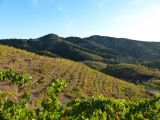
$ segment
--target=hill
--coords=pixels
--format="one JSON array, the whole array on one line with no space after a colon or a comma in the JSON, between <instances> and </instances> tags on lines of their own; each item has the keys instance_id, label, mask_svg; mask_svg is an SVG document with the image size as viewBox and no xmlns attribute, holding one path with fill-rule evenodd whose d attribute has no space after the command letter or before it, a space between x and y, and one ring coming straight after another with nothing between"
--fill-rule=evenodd
<instances>
[{"instance_id":1,"label":"hill","mask_svg":"<svg viewBox=\"0 0 160 120\"><path fill-rule=\"evenodd\" d=\"M81 62L88 66L92 68L102 72L108 65L108 64L102 62L96 61L83 61L85 62Z\"/></svg>"},{"instance_id":2,"label":"hill","mask_svg":"<svg viewBox=\"0 0 160 120\"><path fill-rule=\"evenodd\" d=\"M146 67L141 65L129 64L117 64L115 65L110 65L104 69L103 68L103 72L104 72L111 75L119 78L124 79L131 82L137 83L141 83L146 82L152 79L160 79L160 71Z\"/></svg>"},{"instance_id":3,"label":"hill","mask_svg":"<svg viewBox=\"0 0 160 120\"><path fill-rule=\"evenodd\" d=\"M131 82L142 85L146 87L151 90L158 90L159 92L160 88L160 71L157 69L153 69L146 67L143 65L127 64L117 64L115 65L108 65L105 69L101 70L104 74L105 73L111 75L120 79L127 80L125 81Z\"/></svg>"},{"instance_id":4,"label":"hill","mask_svg":"<svg viewBox=\"0 0 160 120\"><path fill-rule=\"evenodd\" d=\"M27 75L32 76L32 80L30 84L22 88L28 91L31 91L33 101L36 102L37 98L39 100L43 99L45 95L45 91L46 87L50 85L51 82L58 78L64 80L68 83L68 86L64 91L59 97L59 98L62 102L66 102L71 99L76 98L87 98L92 96L96 96L102 94L102 95L107 97L124 98L141 98L146 97L148 96L146 90L142 87L121 80L99 72L88 67L80 63L75 62L68 60L60 58L51 58L43 56L41 56L11 47L5 46L0 45L0 69L3 70L9 70ZM23 90L19 89L14 85L8 81L4 82L0 82L1 90L1 92L7 92L15 96L15 94L20 95Z\"/></svg>"},{"instance_id":5,"label":"hill","mask_svg":"<svg viewBox=\"0 0 160 120\"><path fill-rule=\"evenodd\" d=\"M118 38L103 36L93 36L86 38L70 37L66 38L60 37L57 35L53 34L49 34L42 37L35 39L10 39L0 40L0 44L8 45L27 50L28 51L38 53L43 53L43 51L45 51L57 56L77 61L86 61L84 60L93 61L98 61L106 63L124 63L122 62L131 63L140 63L145 62L160 61L160 53L159 55L160 47L160 43L158 42L145 42L132 40L130 39Z\"/></svg>"},{"instance_id":6,"label":"hill","mask_svg":"<svg viewBox=\"0 0 160 120\"><path fill-rule=\"evenodd\" d=\"M147 67L154 69L156 69L160 70L160 61L156 60L157 61L147 62L143 62L142 64Z\"/></svg>"},{"instance_id":7,"label":"hill","mask_svg":"<svg viewBox=\"0 0 160 120\"><path fill-rule=\"evenodd\" d=\"M100 45L110 49L115 52L117 56L115 56L115 60L118 60L124 62L128 62L132 63L144 61L150 61L159 60L160 58L159 54L160 48L160 42L145 42L128 39L122 38L117 38L101 36L92 36L88 38L85 38L90 41L97 43L95 44L100 44Z\"/></svg>"}]
</instances>

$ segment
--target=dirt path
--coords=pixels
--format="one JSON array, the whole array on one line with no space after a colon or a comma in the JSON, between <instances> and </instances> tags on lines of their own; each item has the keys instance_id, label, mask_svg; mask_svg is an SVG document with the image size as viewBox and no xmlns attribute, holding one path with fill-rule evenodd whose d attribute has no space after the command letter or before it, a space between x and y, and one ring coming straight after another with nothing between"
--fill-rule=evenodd
<instances>
[{"instance_id":1,"label":"dirt path","mask_svg":"<svg viewBox=\"0 0 160 120\"><path fill-rule=\"evenodd\" d=\"M71 101L71 98L65 94L70 91L74 88L75 88L77 84L80 79L80 73L78 73L76 78L73 79L70 84L64 92L59 95L59 99L62 105L63 106L70 101ZM78 70L75 71L78 72ZM83 68L78 68L81 69Z\"/></svg>"}]
</instances>

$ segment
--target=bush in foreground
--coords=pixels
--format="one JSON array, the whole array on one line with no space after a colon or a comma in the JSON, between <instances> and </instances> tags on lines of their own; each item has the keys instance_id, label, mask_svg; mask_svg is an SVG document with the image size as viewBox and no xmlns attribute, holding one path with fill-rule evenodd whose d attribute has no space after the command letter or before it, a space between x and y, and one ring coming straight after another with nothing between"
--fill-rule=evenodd
<instances>
[{"instance_id":1,"label":"bush in foreground","mask_svg":"<svg viewBox=\"0 0 160 120\"><path fill-rule=\"evenodd\" d=\"M152 120L158 120L160 117L160 97L157 97L151 100L149 99L145 99L137 101L121 99L108 98L100 97L88 99L79 99L73 100L66 105L64 106L61 105L58 99L58 94L63 90L66 85L63 81L59 80L55 80L47 89L47 93L48 97L43 100L40 107L36 109L32 109L32 111L28 106L28 105L30 101L30 93L25 92L20 103L16 103L8 99L4 96L4 94L0 96L0 119L3 120L57 120L62 119L77 120L147 120L145 119Z\"/></svg>"}]
</instances>

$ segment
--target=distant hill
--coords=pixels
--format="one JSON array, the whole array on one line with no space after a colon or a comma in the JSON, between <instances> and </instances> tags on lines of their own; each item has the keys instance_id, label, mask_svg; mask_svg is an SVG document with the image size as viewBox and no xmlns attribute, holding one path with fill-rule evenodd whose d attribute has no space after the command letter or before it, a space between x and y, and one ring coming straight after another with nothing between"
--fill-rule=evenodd
<instances>
[{"instance_id":1,"label":"distant hill","mask_svg":"<svg viewBox=\"0 0 160 120\"><path fill-rule=\"evenodd\" d=\"M41 56L11 47L4 46L0 45L0 70L10 70L32 76L33 79L30 85L26 86L24 89L28 91L31 91L32 95L33 102L38 99L43 99L43 97L47 95L45 95L45 91L48 85L53 81L58 78L67 81L68 85L68 86L63 93L59 96L61 101L63 102L67 102L69 100L73 98L85 98L102 94L102 95L107 97L122 98L141 98L146 97L148 96L147 92L143 87L130 83L121 80L99 72L90 68L86 66L81 63L75 62L68 60L60 58L51 58L43 56ZM0 81L0 92L7 92L11 94L12 95L18 94L17 96L21 95L21 91L24 91L22 90L17 90L16 86L11 84L9 81L9 83L5 83Z\"/></svg>"},{"instance_id":2,"label":"distant hill","mask_svg":"<svg viewBox=\"0 0 160 120\"><path fill-rule=\"evenodd\" d=\"M132 82L137 83L141 83L146 82L152 80L160 79L160 71L154 69L148 68L144 66L140 65L128 64L117 64L115 65L110 65L104 69L102 71L107 74L109 74L116 77Z\"/></svg>"},{"instance_id":3,"label":"distant hill","mask_svg":"<svg viewBox=\"0 0 160 120\"><path fill-rule=\"evenodd\" d=\"M42 37L35 39L10 39L0 40L0 44L8 45L27 50L31 52L39 53L43 53L43 51L49 52L55 56L59 56L65 58L77 61L86 61L84 60L93 61L98 61L108 63L123 63L121 62L134 63L145 62L160 61L160 42L144 42L121 38L116 38L104 36L93 36L86 38L72 37L64 38L54 34L49 34Z\"/></svg>"},{"instance_id":4,"label":"distant hill","mask_svg":"<svg viewBox=\"0 0 160 120\"><path fill-rule=\"evenodd\" d=\"M142 85L151 91L155 90L158 94L160 90L160 70L146 67L142 65L128 64L117 64L115 65L108 65L105 69L101 70L100 71L107 74L111 75L120 79L122 79L126 81L141 85Z\"/></svg>"}]
</instances>

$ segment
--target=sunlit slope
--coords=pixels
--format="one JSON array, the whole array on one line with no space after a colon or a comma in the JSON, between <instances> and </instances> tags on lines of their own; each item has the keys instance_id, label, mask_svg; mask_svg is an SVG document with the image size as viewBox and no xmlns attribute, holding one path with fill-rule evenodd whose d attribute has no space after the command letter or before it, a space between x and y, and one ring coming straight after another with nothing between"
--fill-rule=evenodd
<instances>
[{"instance_id":1,"label":"sunlit slope","mask_svg":"<svg viewBox=\"0 0 160 120\"><path fill-rule=\"evenodd\" d=\"M41 56L11 47L5 46L0 45L0 69L5 70L10 70L10 69L17 72L23 72L23 74L31 75L33 78L31 85L27 86L25 89L31 91L33 99L38 97L39 98L43 98L45 95L45 90L48 85L57 78L62 78L60 79L65 80L68 82L68 86L65 90L63 94L61 94L60 99L65 101L66 100L72 98L78 98L94 96L102 94L102 95L111 97L120 98L139 98L148 96L147 93L142 87L134 85L134 84L126 82L104 74L90 68L80 63L77 63L69 60L58 58L52 58ZM3 87L2 85L1 88Z\"/></svg>"}]
</instances>

